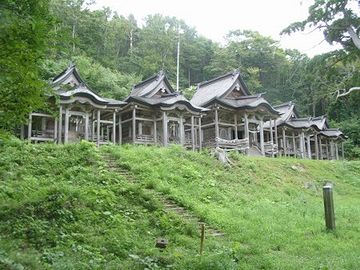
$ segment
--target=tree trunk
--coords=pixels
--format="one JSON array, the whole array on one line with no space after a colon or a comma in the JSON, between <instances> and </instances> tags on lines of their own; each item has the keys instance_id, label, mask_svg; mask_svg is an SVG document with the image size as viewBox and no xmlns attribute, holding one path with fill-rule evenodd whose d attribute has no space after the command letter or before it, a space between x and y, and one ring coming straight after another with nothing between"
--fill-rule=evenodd
<instances>
[{"instance_id":1,"label":"tree trunk","mask_svg":"<svg viewBox=\"0 0 360 270\"><path fill-rule=\"evenodd\" d=\"M356 33L352 26L349 26L347 29L348 32L355 46L360 50L360 39L358 35Z\"/></svg>"}]
</instances>

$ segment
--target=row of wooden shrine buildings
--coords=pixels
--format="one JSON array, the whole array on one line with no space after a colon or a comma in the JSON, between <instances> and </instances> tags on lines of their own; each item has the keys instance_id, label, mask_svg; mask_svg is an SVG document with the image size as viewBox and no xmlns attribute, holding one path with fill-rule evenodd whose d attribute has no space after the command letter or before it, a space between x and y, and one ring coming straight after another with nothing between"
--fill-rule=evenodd
<instances>
[{"instance_id":1,"label":"row of wooden shrine buildings","mask_svg":"<svg viewBox=\"0 0 360 270\"><path fill-rule=\"evenodd\" d=\"M170 144L179 144L194 150L198 149L219 147L224 149L240 151L249 155L276 156L289 156L314 159L338 159L344 156L343 142L346 136L338 129L330 128L325 116L300 118L294 104L290 102L277 106L272 106L261 94L251 95L239 72L235 71L198 84L197 89L191 100L187 100L181 93L174 90L163 71L135 85L127 98L122 101L101 97L87 86L73 64L52 80L55 95L49 98L49 106L57 112L56 116L41 112L34 112L29 115L28 124L21 128L21 137L34 142L52 141L58 143L66 143L86 140L94 142L98 145L112 143L152 144L166 146Z\"/></svg>"}]
</instances>

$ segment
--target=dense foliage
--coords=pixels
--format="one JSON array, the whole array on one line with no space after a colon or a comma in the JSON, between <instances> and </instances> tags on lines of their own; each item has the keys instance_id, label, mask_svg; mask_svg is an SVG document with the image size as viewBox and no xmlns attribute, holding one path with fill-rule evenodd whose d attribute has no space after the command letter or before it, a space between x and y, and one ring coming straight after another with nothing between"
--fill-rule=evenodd
<instances>
[{"instance_id":1,"label":"dense foliage","mask_svg":"<svg viewBox=\"0 0 360 270\"><path fill-rule=\"evenodd\" d=\"M235 165L230 169L224 167L207 153L197 153L185 150L180 147L161 148L129 145L120 147L113 146L97 148L92 144L84 142L71 145L27 144L10 138L1 141L0 150L0 269L214 269L359 269L358 257L360 213L358 207L360 195L359 182L360 165L358 161L340 162L283 159L251 158L235 155L231 157ZM164 211L164 206L153 194L152 189L163 192L195 213L205 221L219 228L226 233L225 237L206 237L204 255L199 257L199 232L196 224L173 214ZM323 210L321 186L325 180L335 183L335 201L337 228L336 233L327 233L324 229ZM108 169L102 155L111 155L117 160L116 164L133 172L136 176L137 181L132 181ZM170 241L168 247L162 252L155 248L155 242L160 236Z\"/></svg>"},{"instance_id":2,"label":"dense foliage","mask_svg":"<svg viewBox=\"0 0 360 270\"><path fill-rule=\"evenodd\" d=\"M0 53L5 57L0 57L1 71L0 83L1 105L0 109L1 125L24 122L28 112L41 106L44 83L40 78L49 80L73 62L77 63L81 74L95 92L111 98L122 99L128 95L132 85L164 68L172 82L175 82L177 41L181 42L180 65L180 87L190 99L197 83L236 69L240 70L252 93L266 92L266 98L275 105L292 100L296 102L301 114L316 116L327 114L336 127L360 127L357 105L360 97L359 91L337 100L334 94L336 90L359 86L360 51L351 46L351 39L345 36L345 32L337 32L340 39L349 45L342 50L309 58L295 50L285 50L280 47L278 42L257 32L241 29L232 31L227 35L225 44L221 45L199 35L195 29L177 18L156 14L147 16L141 27L133 16L124 17L109 9L94 10L90 4L83 0L25 1L7 0L1 7L1 40L4 45ZM306 21L294 24L288 28L287 32L298 30L308 25L333 23L333 25L354 25L358 20L357 13L348 11L347 3L352 1L329 1L316 1L309 11L309 17ZM349 158L359 157L359 141L350 133L349 147L355 151L349 151ZM334 21L341 12L349 16L348 20ZM325 29L330 36L336 41L335 34Z\"/></svg>"}]
</instances>

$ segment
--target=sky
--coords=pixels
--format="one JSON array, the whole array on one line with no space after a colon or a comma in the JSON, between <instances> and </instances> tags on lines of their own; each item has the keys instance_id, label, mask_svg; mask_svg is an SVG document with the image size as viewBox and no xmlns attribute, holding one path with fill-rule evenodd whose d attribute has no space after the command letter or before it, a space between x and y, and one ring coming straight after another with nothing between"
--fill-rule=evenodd
<instances>
[{"instance_id":1,"label":"sky","mask_svg":"<svg viewBox=\"0 0 360 270\"><path fill-rule=\"evenodd\" d=\"M254 30L265 36L270 36L274 39L279 41L281 47L286 48L296 49L312 57L312 56L340 48L340 46L331 45L326 42L321 32L309 30L288 35L280 36L280 31L293 22L304 20L307 16L308 12L308 8L313 2L313 0L215 0L180 0L176 1L172 0L96 0L96 4L92 8L100 9L104 6L108 7L120 14L126 16L133 14L141 26L146 15L158 13L168 16L174 16L185 21L186 24L195 28L199 34L220 43L224 44L224 37L230 30Z\"/></svg>"}]
</instances>

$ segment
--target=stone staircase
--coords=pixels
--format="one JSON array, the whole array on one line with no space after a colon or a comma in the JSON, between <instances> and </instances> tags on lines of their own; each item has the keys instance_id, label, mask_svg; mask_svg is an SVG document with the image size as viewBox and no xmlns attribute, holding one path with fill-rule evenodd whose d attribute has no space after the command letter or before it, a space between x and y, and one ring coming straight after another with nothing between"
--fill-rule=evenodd
<instances>
[{"instance_id":1,"label":"stone staircase","mask_svg":"<svg viewBox=\"0 0 360 270\"><path fill-rule=\"evenodd\" d=\"M170 213L174 213L182 218L191 224L197 224L199 227L201 224L205 224L205 236L214 237L220 237L225 235L223 232L205 223L197 216L191 211L182 206L174 200L167 197L167 195L153 189L148 189L149 193L157 200L162 203L166 212ZM111 156L106 154L107 155L103 155L104 161L106 161L107 167L110 170L124 177L130 182L134 183L138 182L136 177L133 173L126 169L121 167L117 164L115 159Z\"/></svg>"},{"instance_id":2,"label":"stone staircase","mask_svg":"<svg viewBox=\"0 0 360 270\"><path fill-rule=\"evenodd\" d=\"M248 156L262 156L261 151L255 146L251 146L248 150Z\"/></svg>"}]
</instances>

